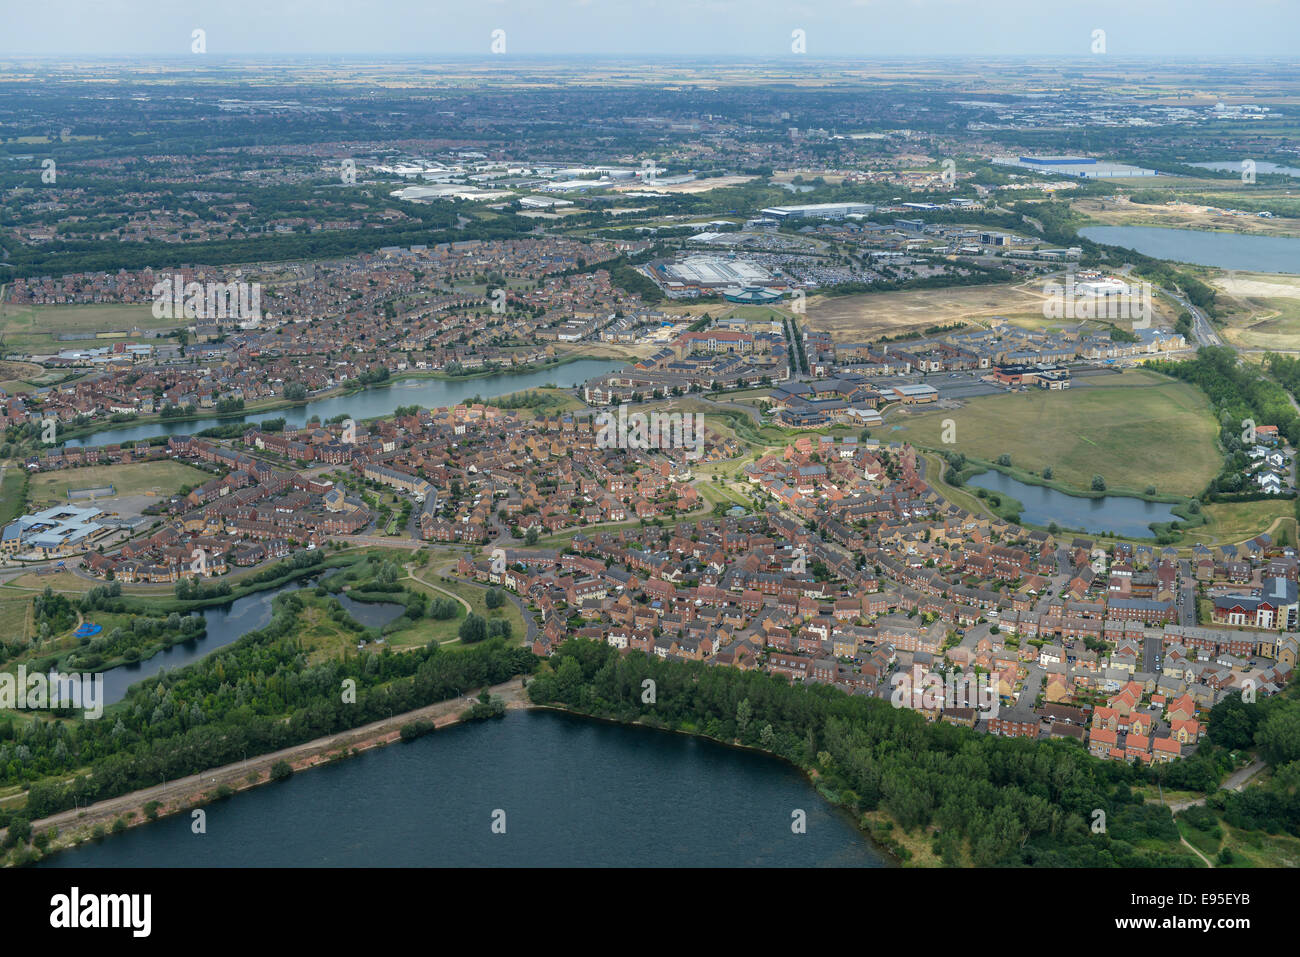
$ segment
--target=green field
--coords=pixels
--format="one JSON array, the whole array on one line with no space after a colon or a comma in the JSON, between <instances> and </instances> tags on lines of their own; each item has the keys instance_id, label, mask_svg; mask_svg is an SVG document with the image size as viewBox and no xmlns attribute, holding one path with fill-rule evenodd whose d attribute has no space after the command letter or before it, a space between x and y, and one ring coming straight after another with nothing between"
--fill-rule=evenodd
<instances>
[{"instance_id":1,"label":"green field","mask_svg":"<svg viewBox=\"0 0 1300 957\"><path fill-rule=\"evenodd\" d=\"M1297 529L1294 514L1294 502L1288 500L1235 503L1218 503L1205 506L1204 512L1209 524L1190 530L1187 534L1190 540L1207 544L1240 543L1266 531L1272 535L1275 542L1288 544L1293 547L1297 544Z\"/></svg>"},{"instance_id":2,"label":"green field","mask_svg":"<svg viewBox=\"0 0 1300 957\"><path fill-rule=\"evenodd\" d=\"M1094 473L1103 475L1109 489L1141 492L1153 484L1161 494L1198 495L1219 470L1222 457L1216 444L1217 430L1204 395L1192 386L1144 371L1129 371L1120 376L1080 384L1066 392L1035 391L976 397L953 409L893 410L878 433L883 441L906 441L931 448L957 451L989 462L1009 453L1014 467L1037 473L1050 466L1056 483L1088 491ZM955 425L955 442L947 446L941 441L946 419Z\"/></svg>"},{"instance_id":3,"label":"green field","mask_svg":"<svg viewBox=\"0 0 1300 957\"><path fill-rule=\"evenodd\" d=\"M3 477L0 481L0 525L5 525L22 514L25 498L25 488L27 480L27 475L21 467L9 466L2 470Z\"/></svg>"},{"instance_id":4,"label":"green field","mask_svg":"<svg viewBox=\"0 0 1300 957\"><path fill-rule=\"evenodd\" d=\"M52 500L67 501L67 490L113 485L117 495L135 495L151 493L170 495L185 486L199 485L213 477L210 474L178 462L165 460L106 466L95 466L62 470L34 475L30 479L28 497L32 502Z\"/></svg>"},{"instance_id":5,"label":"green field","mask_svg":"<svg viewBox=\"0 0 1300 957\"><path fill-rule=\"evenodd\" d=\"M0 593L0 637L7 639L20 639L24 640L28 637L29 625L28 619L31 607L31 594L25 592L5 591Z\"/></svg>"},{"instance_id":6,"label":"green field","mask_svg":"<svg viewBox=\"0 0 1300 957\"><path fill-rule=\"evenodd\" d=\"M62 306L46 305L33 306L4 303L0 308L0 338L4 353L43 353L65 348L109 345L114 339L94 339L97 332L129 332L134 329L176 329L185 324L175 320L154 318L150 303L77 305ZM82 337L75 341L59 341L58 335L77 335Z\"/></svg>"}]
</instances>

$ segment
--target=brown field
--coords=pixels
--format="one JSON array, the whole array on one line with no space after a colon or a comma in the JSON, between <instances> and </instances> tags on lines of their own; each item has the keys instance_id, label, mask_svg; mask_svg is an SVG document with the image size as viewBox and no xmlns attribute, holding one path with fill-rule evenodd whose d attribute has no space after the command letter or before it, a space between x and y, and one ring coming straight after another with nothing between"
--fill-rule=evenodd
<instances>
[{"instance_id":1,"label":"brown field","mask_svg":"<svg viewBox=\"0 0 1300 957\"><path fill-rule=\"evenodd\" d=\"M1232 318L1224 330L1226 339L1232 344L1245 349L1260 349L1280 351L1300 351L1300 277L1280 275L1230 272L1213 279L1212 284L1219 289L1231 308Z\"/></svg>"},{"instance_id":2,"label":"brown field","mask_svg":"<svg viewBox=\"0 0 1300 957\"><path fill-rule=\"evenodd\" d=\"M805 319L811 328L831 333L835 339L845 341L866 340L957 323L989 328L1005 321L1015 326L1042 330L1077 326L1079 320L1044 318L1044 278L1027 283L870 293L841 297L809 297ZM1157 325L1172 325L1176 315L1171 305L1156 297L1153 302ZM1127 329L1132 323L1123 319L1114 324Z\"/></svg>"},{"instance_id":3,"label":"brown field","mask_svg":"<svg viewBox=\"0 0 1300 957\"><path fill-rule=\"evenodd\" d=\"M14 361L0 360L0 387L10 391L23 389L25 384L39 384L42 377L46 375L46 371L42 366L32 363Z\"/></svg>"},{"instance_id":4,"label":"brown field","mask_svg":"<svg viewBox=\"0 0 1300 957\"><path fill-rule=\"evenodd\" d=\"M1091 197L1077 199L1072 202L1072 208L1089 216L1096 225L1139 225L1218 230L1265 235L1295 235L1296 221L1284 218L1264 219L1251 215L1230 215L1223 211L1213 212L1206 206L1176 201L1176 194L1170 190L1170 198L1175 200L1172 205L1153 205L1128 202L1127 198ZM1211 189L1221 194L1225 191L1225 180L1191 181L1179 180L1179 189L1200 184L1207 191ZM1151 185L1158 187L1168 181L1159 180ZM1229 196L1224 195L1225 205L1231 205Z\"/></svg>"},{"instance_id":5,"label":"brown field","mask_svg":"<svg viewBox=\"0 0 1300 957\"><path fill-rule=\"evenodd\" d=\"M807 303L806 321L814 330L830 332L835 338L847 341L868 339L957 322L987 326L994 317L1037 319L1041 321L1043 297L1039 286L989 285L985 286L870 293L835 298L811 297Z\"/></svg>"}]
</instances>

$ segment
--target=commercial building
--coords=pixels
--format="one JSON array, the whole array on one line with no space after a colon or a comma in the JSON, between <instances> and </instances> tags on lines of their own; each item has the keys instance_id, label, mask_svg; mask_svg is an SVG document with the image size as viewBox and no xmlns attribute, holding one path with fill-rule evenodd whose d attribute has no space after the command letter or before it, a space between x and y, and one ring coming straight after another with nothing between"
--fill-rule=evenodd
<instances>
[{"instance_id":1,"label":"commercial building","mask_svg":"<svg viewBox=\"0 0 1300 957\"><path fill-rule=\"evenodd\" d=\"M667 283L689 288L702 289L728 289L765 286L773 283L773 278L767 270L757 264L741 259L729 259L713 256L691 256L679 262L665 264L658 269Z\"/></svg>"}]
</instances>

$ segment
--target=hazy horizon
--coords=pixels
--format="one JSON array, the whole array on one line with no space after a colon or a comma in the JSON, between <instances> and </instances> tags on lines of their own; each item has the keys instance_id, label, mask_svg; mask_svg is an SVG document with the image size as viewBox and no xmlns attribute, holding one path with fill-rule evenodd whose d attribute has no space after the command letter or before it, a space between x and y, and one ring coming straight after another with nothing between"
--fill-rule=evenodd
<instances>
[{"instance_id":1,"label":"hazy horizon","mask_svg":"<svg viewBox=\"0 0 1300 957\"><path fill-rule=\"evenodd\" d=\"M505 31L506 57L793 58L958 57L1063 57L1094 60L1094 31L1104 30L1106 55L1197 58L1294 57L1300 0L1242 0L1227 7L1218 0L1152 0L1141 5L1109 0L1069 9L1030 0L829 0L783 4L769 0L493 0L468 5L407 0L381 0L364 7L335 0L227 0L221 8L198 12L170 7L164 0L56 0L42 5L12 6L6 13L6 33L0 40L0 57L82 56L86 57L143 56L178 57L190 55L193 30L204 29L207 54L217 56L491 56L492 31ZM792 32L802 30L804 54L792 52Z\"/></svg>"}]
</instances>

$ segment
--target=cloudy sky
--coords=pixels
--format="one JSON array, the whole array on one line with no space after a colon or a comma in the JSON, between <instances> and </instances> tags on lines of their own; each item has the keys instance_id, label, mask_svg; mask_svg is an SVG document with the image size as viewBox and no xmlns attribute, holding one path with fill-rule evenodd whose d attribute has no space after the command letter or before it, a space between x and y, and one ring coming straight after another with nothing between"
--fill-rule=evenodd
<instances>
[{"instance_id":1,"label":"cloudy sky","mask_svg":"<svg viewBox=\"0 0 1300 957\"><path fill-rule=\"evenodd\" d=\"M1034 55L1089 56L1094 30L1105 30L1107 51L1117 55L1296 56L1300 29L1300 0L801 0L365 0L8 0L3 6L0 55L187 55L193 29L205 29L208 54L375 54L486 55L493 30L505 30L506 55L790 56L792 30L804 30L807 56L958 55Z\"/></svg>"}]
</instances>

